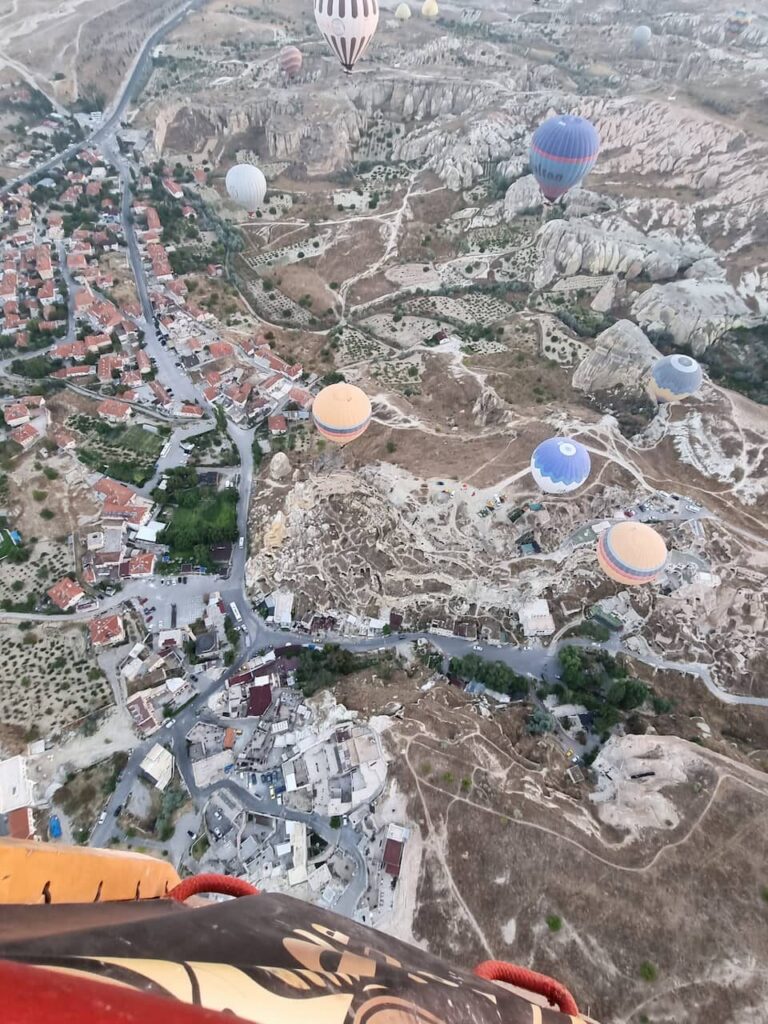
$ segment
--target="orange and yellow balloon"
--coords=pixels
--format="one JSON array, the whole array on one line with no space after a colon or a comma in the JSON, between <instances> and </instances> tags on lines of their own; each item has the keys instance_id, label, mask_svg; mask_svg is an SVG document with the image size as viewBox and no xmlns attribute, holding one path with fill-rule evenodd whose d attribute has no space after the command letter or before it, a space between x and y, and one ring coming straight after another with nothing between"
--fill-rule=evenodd
<instances>
[{"instance_id":1,"label":"orange and yellow balloon","mask_svg":"<svg viewBox=\"0 0 768 1024\"><path fill-rule=\"evenodd\" d=\"M663 538L651 527L643 523L635 522L617 523L601 535L597 547L598 562L603 571L610 579L627 586L635 586L655 582L661 574L667 562L668 552Z\"/></svg>"},{"instance_id":2,"label":"orange and yellow balloon","mask_svg":"<svg viewBox=\"0 0 768 1024\"><path fill-rule=\"evenodd\" d=\"M323 388L314 400L312 407L313 420L318 431L322 437L339 445L344 445L360 437L366 430L370 422L372 412L370 399L359 387L345 382L339 382Z\"/></svg>"}]
</instances>

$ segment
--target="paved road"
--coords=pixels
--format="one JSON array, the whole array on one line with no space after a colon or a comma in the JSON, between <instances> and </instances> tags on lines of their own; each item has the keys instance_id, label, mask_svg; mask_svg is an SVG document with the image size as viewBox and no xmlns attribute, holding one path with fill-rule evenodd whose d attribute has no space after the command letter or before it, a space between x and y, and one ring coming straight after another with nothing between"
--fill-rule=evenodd
<instances>
[{"instance_id":1,"label":"paved road","mask_svg":"<svg viewBox=\"0 0 768 1024\"><path fill-rule=\"evenodd\" d=\"M200 4L203 0L186 0L177 12L169 17L147 38L137 56L132 69L127 75L117 96L105 113L102 123L85 138L73 144L55 156L8 183L0 189L0 197L15 189L18 185L42 175L85 148L97 146L114 136L122 118L129 106L150 65L152 52L165 36L181 23L190 11Z\"/></svg>"}]
</instances>

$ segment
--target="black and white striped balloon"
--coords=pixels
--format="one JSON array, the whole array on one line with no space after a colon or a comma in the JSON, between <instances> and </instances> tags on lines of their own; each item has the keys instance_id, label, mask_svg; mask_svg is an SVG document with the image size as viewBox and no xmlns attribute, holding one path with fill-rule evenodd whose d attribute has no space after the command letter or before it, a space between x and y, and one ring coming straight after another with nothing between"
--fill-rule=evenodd
<instances>
[{"instance_id":1,"label":"black and white striped balloon","mask_svg":"<svg viewBox=\"0 0 768 1024\"><path fill-rule=\"evenodd\" d=\"M314 9L316 22L321 33L346 72L350 73L356 64L364 54L371 42L378 26L379 12L378 0L314 0Z\"/></svg>"}]
</instances>

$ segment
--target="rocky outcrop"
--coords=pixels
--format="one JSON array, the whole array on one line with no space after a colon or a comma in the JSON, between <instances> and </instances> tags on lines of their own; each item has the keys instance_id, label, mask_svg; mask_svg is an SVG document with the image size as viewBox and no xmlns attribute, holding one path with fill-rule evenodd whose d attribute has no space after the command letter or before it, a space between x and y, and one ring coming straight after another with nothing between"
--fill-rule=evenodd
<instances>
[{"instance_id":1,"label":"rocky outcrop","mask_svg":"<svg viewBox=\"0 0 768 1024\"><path fill-rule=\"evenodd\" d=\"M637 298L631 311L641 325L650 330L669 332L680 346L690 346L694 355L701 354L723 334L734 327L751 326L755 321L749 308L732 286L722 279L688 279L652 287Z\"/></svg>"},{"instance_id":2,"label":"rocky outcrop","mask_svg":"<svg viewBox=\"0 0 768 1024\"><path fill-rule=\"evenodd\" d=\"M494 114L469 122L437 122L420 131L413 131L394 146L393 157L398 160L419 162L439 176L450 190L456 191L469 187L483 175L486 164L498 161L507 161L523 147L527 132L525 125L502 114Z\"/></svg>"},{"instance_id":3,"label":"rocky outcrop","mask_svg":"<svg viewBox=\"0 0 768 1024\"><path fill-rule=\"evenodd\" d=\"M290 473L290 463L287 455L283 452L278 451L272 457L269 468L269 474L270 478L276 481L285 479Z\"/></svg>"},{"instance_id":4,"label":"rocky outcrop","mask_svg":"<svg viewBox=\"0 0 768 1024\"><path fill-rule=\"evenodd\" d=\"M542 206L542 195L538 184L532 174L520 178L511 185L505 195L503 212L505 220L512 221L520 212Z\"/></svg>"},{"instance_id":5,"label":"rocky outcrop","mask_svg":"<svg viewBox=\"0 0 768 1024\"><path fill-rule=\"evenodd\" d=\"M710 250L699 241L682 241L669 232L657 232L648 237L617 216L612 216L598 223L586 219L549 221L541 228L538 237L539 264L534 275L534 287L545 288L557 278L572 276L582 273L594 276L621 273L629 280L642 276L654 281L671 278L701 257L709 255Z\"/></svg>"},{"instance_id":6,"label":"rocky outcrop","mask_svg":"<svg viewBox=\"0 0 768 1024\"><path fill-rule=\"evenodd\" d=\"M574 388L592 393L620 386L635 388L640 384L654 362L659 358L660 354L637 325L627 320L619 320L597 337L593 350L579 365L573 375L572 384Z\"/></svg>"}]
</instances>

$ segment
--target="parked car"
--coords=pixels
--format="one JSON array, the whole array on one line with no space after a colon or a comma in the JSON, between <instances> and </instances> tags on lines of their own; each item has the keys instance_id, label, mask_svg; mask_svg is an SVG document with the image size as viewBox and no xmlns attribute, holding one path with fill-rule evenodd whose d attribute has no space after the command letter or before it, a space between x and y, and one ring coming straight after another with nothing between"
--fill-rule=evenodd
<instances>
[{"instance_id":1,"label":"parked car","mask_svg":"<svg viewBox=\"0 0 768 1024\"><path fill-rule=\"evenodd\" d=\"M105 822L106 818L106 810L103 810L99 816L98 821L98 825L102 825Z\"/></svg>"},{"instance_id":2,"label":"parked car","mask_svg":"<svg viewBox=\"0 0 768 1024\"><path fill-rule=\"evenodd\" d=\"M115 809L113 813L115 818L119 817L119 816L122 811L122 804L119 804Z\"/></svg>"}]
</instances>

